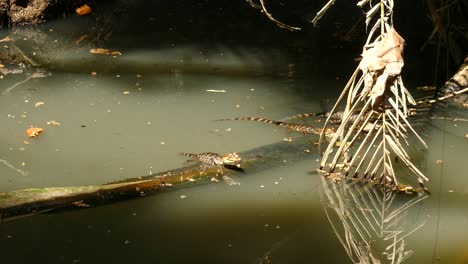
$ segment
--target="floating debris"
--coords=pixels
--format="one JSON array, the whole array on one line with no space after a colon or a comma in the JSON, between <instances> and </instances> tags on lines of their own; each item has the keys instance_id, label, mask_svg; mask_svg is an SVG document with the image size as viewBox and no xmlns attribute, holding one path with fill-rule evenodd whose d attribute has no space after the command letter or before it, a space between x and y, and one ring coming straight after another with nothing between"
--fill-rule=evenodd
<instances>
[{"instance_id":1,"label":"floating debris","mask_svg":"<svg viewBox=\"0 0 468 264\"><path fill-rule=\"evenodd\" d=\"M417 90L426 91L432 91L436 89L436 87L434 86L419 86L421 87L416 87Z\"/></svg>"},{"instance_id":2,"label":"floating debris","mask_svg":"<svg viewBox=\"0 0 468 264\"><path fill-rule=\"evenodd\" d=\"M35 103L35 107L39 107L45 104L44 102L40 101Z\"/></svg>"},{"instance_id":3,"label":"floating debris","mask_svg":"<svg viewBox=\"0 0 468 264\"><path fill-rule=\"evenodd\" d=\"M83 200L80 200L75 202L72 204L78 207L85 208L91 207L91 205L89 205L83 202Z\"/></svg>"},{"instance_id":4,"label":"floating debris","mask_svg":"<svg viewBox=\"0 0 468 264\"><path fill-rule=\"evenodd\" d=\"M206 90L206 92L219 93L226 93L226 90L222 90L208 89L210 90Z\"/></svg>"},{"instance_id":5,"label":"floating debris","mask_svg":"<svg viewBox=\"0 0 468 264\"><path fill-rule=\"evenodd\" d=\"M26 130L26 135L27 133L28 137L32 138L36 137L41 133L45 130L44 129L37 127L32 127Z\"/></svg>"},{"instance_id":6,"label":"floating debris","mask_svg":"<svg viewBox=\"0 0 468 264\"><path fill-rule=\"evenodd\" d=\"M21 175L26 176L28 173L15 167L7 161L2 159L0 159L0 163L2 163L8 167L16 171L21 174Z\"/></svg>"},{"instance_id":7,"label":"floating debris","mask_svg":"<svg viewBox=\"0 0 468 264\"><path fill-rule=\"evenodd\" d=\"M213 177L211 179L212 182L219 182L219 180L217 178Z\"/></svg>"},{"instance_id":8,"label":"floating debris","mask_svg":"<svg viewBox=\"0 0 468 264\"><path fill-rule=\"evenodd\" d=\"M187 197L186 195L180 195L180 198L183 199Z\"/></svg>"},{"instance_id":9,"label":"floating debris","mask_svg":"<svg viewBox=\"0 0 468 264\"><path fill-rule=\"evenodd\" d=\"M90 35L86 34L81 36L75 41L75 44L79 45L81 43L89 37L89 36Z\"/></svg>"},{"instance_id":10,"label":"floating debris","mask_svg":"<svg viewBox=\"0 0 468 264\"><path fill-rule=\"evenodd\" d=\"M292 142L293 141L292 137L286 137L288 138L283 138L283 141L288 142Z\"/></svg>"},{"instance_id":11,"label":"floating debris","mask_svg":"<svg viewBox=\"0 0 468 264\"><path fill-rule=\"evenodd\" d=\"M0 44L2 42L9 42L13 40L8 36L0 40Z\"/></svg>"},{"instance_id":12,"label":"floating debris","mask_svg":"<svg viewBox=\"0 0 468 264\"><path fill-rule=\"evenodd\" d=\"M91 7L90 7L86 4L84 4L84 5L75 9L76 13L80 16L90 14L92 11Z\"/></svg>"},{"instance_id":13,"label":"floating debris","mask_svg":"<svg viewBox=\"0 0 468 264\"><path fill-rule=\"evenodd\" d=\"M118 56L122 55L122 53L118 51L113 51L108 49L100 48L95 48L88 51L92 54L97 55L117 56L118 54Z\"/></svg>"},{"instance_id":14,"label":"floating debris","mask_svg":"<svg viewBox=\"0 0 468 264\"><path fill-rule=\"evenodd\" d=\"M126 95L130 94L130 91L125 91L122 93Z\"/></svg>"},{"instance_id":15,"label":"floating debris","mask_svg":"<svg viewBox=\"0 0 468 264\"><path fill-rule=\"evenodd\" d=\"M47 122L47 125L55 126L59 126L62 124L53 120L51 120Z\"/></svg>"},{"instance_id":16,"label":"floating debris","mask_svg":"<svg viewBox=\"0 0 468 264\"><path fill-rule=\"evenodd\" d=\"M407 194L413 194L414 192L414 190L412 186L406 185L398 185L398 191L403 192Z\"/></svg>"}]
</instances>

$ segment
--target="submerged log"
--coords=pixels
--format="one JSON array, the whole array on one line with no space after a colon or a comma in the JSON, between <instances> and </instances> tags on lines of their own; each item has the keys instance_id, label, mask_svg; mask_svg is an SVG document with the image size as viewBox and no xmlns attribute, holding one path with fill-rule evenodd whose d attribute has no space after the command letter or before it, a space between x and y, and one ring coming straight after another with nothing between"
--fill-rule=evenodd
<instances>
[{"instance_id":1,"label":"submerged log","mask_svg":"<svg viewBox=\"0 0 468 264\"><path fill-rule=\"evenodd\" d=\"M146 196L165 190L169 190L179 186L184 187L195 186L199 183L210 183L209 179L217 174L217 169L208 170L201 176L198 165L193 165L172 170L140 177L132 178L106 184L93 186L37 188L0 193L0 222L25 216L59 209L84 208L96 206L123 200ZM260 147L240 154L243 160L240 165L243 170L228 170L227 175L263 170L282 165L284 160L296 161L306 159L308 151L304 149L317 149L313 146L307 145L307 138L301 137L290 143L282 142Z\"/></svg>"}]
</instances>

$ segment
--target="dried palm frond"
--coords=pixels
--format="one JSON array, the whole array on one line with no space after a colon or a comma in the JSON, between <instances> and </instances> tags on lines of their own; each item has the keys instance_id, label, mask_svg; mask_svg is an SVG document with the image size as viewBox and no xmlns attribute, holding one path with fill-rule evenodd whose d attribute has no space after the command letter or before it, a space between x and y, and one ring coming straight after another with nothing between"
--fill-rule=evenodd
<instances>
[{"instance_id":1,"label":"dried palm frond","mask_svg":"<svg viewBox=\"0 0 468 264\"><path fill-rule=\"evenodd\" d=\"M425 223L424 219L415 220L413 216L409 222L411 208L429 196L423 193L417 195L394 192L386 186L364 184L354 181L350 181L337 185L321 177L323 190L323 205L328 219L336 235L352 262L363 264L391 263L393 264L402 263L412 255L413 251L407 248L406 238L422 227ZM411 188L399 186L401 192L411 192Z\"/></svg>"},{"instance_id":2,"label":"dried palm frond","mask_svg":"<svg viewBox=\"0 0 468 264\"><path fill-rule=\"evenodd\" d=\"M326 121L324 127L330 123L330 117L345 103L340 125L323 153L320 169L330 172L334 172L336 168L340 167L340 173L345 176L352 172L353 177L368 177L388 185L398 186L398 182L392 162L396 157L403 162L417 177L421 187L425 188L424 183L429 180L411 161L405 146L409 146L408 139L410 133L414 135L423 146L427 148L425 143L412 127L406 118L411 114L408 105L416 105L415 101L404 85L400 73L404 64L403 55L404 40L391 25L391 20L393 5L393 0L380 0L376 6L373 0L359 2L360 5L369 4L369 9L366 14L366 25L375 20L363 49L362 59L333 108ZM320 136L319 147L323 144L324 135ZM380 17L373 19L378 12L380 9ZM375 34L380 27L380 34Z\"/></svg>"}]
</instances>

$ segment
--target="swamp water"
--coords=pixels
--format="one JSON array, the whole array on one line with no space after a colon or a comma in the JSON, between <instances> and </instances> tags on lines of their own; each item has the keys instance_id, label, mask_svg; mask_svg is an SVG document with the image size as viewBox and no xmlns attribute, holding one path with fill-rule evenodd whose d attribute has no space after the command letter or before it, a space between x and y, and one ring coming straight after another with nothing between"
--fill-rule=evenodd
<instances>
[{"instance_id":1,"label":"swamp water","mask_svg":"<svg viewBox=\"0 0 468 264\"><path fill-rule=\"evenodd\" d=\"M319 137L311 136L303 148L312 150L301 158L289 159L270 165L270 169L247 171L238 177L240 186L229 186L223 183L194 184L142 198L91 208L36 215L2 223L0 227L1 263L8 263L174 263L351 263L351 258L336 236L356 242L362 259L381 257L383 240L374 234L393 238L401 258L411 255L404 263L468 263L468 174L465 167L468 123L445 120L429 120L419 129L431 148L420 156L419 165L431 181L427 184L433 194L417 199L412 196L382 194L362 186L328 183L314 172L319 156L314 144ZM237 121L214 122L216 119L244 116L256 116L279 119L298 113L324 111L338 94L347 78L343 71L310 74L310 64L292 56L284 48L260 49L245 47L234 49L220 45L208 50L195 45L171 45L157 49L132 49L117 58L91 56L87 46L61 56L50 69L51 76L29 79L0 98L0 159L0 192L29 188L95 185L185 166L185 158L178 156L178 152L240 152L283 141L284 137L302 138L296 134L287 135L282 128L257 122ZM434 111L433 116L466 118L466 111L445 106ZM28 77L20 74L0 80L3 91ZM38 138L28 139L24 131L31 125L46 128ZM80 28L80 22L72 21L73 25L47 24L57 32L64 28ZM127 45L131 35L124 35L112 45L118 47ZM338 80L328 77L338 73L345 75ZM392 253L391 243L387 241L384 250ZM59 122L59 126L46 125L51 120ZM385 221L395 210L399 213ZM45 103L36 108L37 101Z\"/></svg>"}]
</instances>

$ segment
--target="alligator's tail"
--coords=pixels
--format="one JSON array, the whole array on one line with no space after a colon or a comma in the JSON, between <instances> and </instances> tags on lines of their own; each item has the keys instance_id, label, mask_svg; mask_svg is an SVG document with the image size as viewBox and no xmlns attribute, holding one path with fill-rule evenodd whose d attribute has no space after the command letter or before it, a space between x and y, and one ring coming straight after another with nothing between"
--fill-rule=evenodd
<instances>
[{"instance_id":1,"label":"alligator's tail","mask_svg":"<svg viewBox=\"0 0 468 264\"><path fill-rule=\"evenodd\" d=\"M192 159L194 159L198 158L198 154L189 153L183 152L179 152L178 155L188 157Z\"/></svg>"},{"instance_id":2,"label":"alligator's tail","mask_svg":"<svg viewBox=\"0 0 468 264\"><path fill-rule=\"evenodd\" d=\"M282 119L281 120L281 121L285 121L293 119L297 119L309 117L322 116L328 116L329 113L327 112L321 112L319 113L306 113L298 114L286 117Z\"/></svg>"},{"instance_id":3,"label":"alligator's tail","mask_svg":"<svg viewBox=\"0 0 468 264\"><path fill-rule=\"evenodd\" d=\"M280 126L284 126L285 123L280 121L276 121L269 119L258 117L236 117L238 118L233 118L223 119L215 120L218 121L237 120L252 121L262 122L271 124Z\"/></svg>"}]
</instances>

